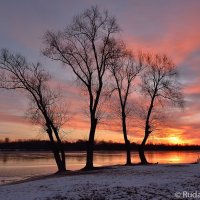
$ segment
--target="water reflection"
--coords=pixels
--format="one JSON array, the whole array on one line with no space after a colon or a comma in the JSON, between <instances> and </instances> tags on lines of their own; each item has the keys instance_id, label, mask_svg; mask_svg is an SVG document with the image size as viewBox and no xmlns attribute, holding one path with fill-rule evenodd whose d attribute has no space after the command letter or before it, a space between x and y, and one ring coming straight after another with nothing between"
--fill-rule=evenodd
<instances>
[{"instance_id":1,"label":"water reflection","mask_svg":"<svg viewBox=\"0 0 200 200\"><path fill-rule=\"evenodd\" d=\"M37 175L46 174L56 172L56 167L55 162L51 153L43 152L1 152L0 157L0 181L4 180L9 178L16 179ZM149 162L154 163L162 163L160 164L167 163L190 163L195 162L200 155L200 151L158 151L154 152L146 152L146 155ZM94 162L95 166L102 166L109 165L124 164L126 156L125 152L120 151L112 152L100 151L102 152L95 152L94 157ZM80 169L85 166L86 156L85 152L66 152L66 165L69 170L75 170ZM133 163L139 163L139 157L137 152L132 152L132 159Z\"/></svg>"},{"instance_id":2,"label":"water reflection","mask_svg":"<svg viewBox=\"0 0 200 200\"><path fill-rule=\"evenodd\" d=\"M0 167L7 166L12 166L13 164L16 166L26 166L43 165L54 164L54 160L52 154L48 152L41 152L37 153L33 152L1 152L0 157ZM196 161L200 154L200 151L150 151L146 152L146 156L149 162L156 163L156 162L161 163L191 163ZM125 156L126 156L125 152L121 151L110 152L106 151L94 152L94 163L98 165L108 165L123 164L125 161ZM86 152L66 152L66 161L69 169L73 170L70 164L84 164L86 159ZM139 157L137 152L132 152L132 161L135 163L139 162Z\"/></svg>"}]
</instances>

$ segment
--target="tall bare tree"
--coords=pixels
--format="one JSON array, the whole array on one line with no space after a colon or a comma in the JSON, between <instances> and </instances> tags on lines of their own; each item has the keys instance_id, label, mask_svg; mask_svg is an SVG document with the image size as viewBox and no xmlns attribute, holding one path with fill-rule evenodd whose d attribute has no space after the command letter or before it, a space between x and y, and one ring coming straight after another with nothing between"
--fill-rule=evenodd
<instances>
[{"instance_id":1,"label":"tall bare tree","mask_svg":"<svg viewBox=\"0 0 200 200\"><path fill-rule=\"evenodd\" d=\"M60 94L58 94L49 87L48 83L51 78L49 74L45 71L38 62L36 65L28 63L24 57L20 55L16 55L11 53L6 49L2 49L0 55L0 88L9 89L17 89L25 91L28 96L30 100L30 107L28 111L28 115L34 123L40 124L44 129L48 135L50 142L50 146L53 152L56 163L58 168L58 172L66 171L65 158L65 154L62 142L59 135L59 130L65 121L66 113L62 107L62 111L59 106L59 99Z\"/></svg>"},{"instance_id":2,"label":"tall bare tree","mask_svg":"<svg viewBox=\"0 0 200 200\"><path fill-rule=\"evenodd\" d=\"M93 169L93 152L95 133L97 125L99 118L98 114L99 104L102 92L105 79L104 79L108 64L110 59L117 56L118 50L115 48L116 44L115 40L113 37L119 30L118 26L116 22L115 18L109 16L107 11L101 13L97 7L93 7L86 10L81 14L75 17L74 18L72 24L68 26L65 30L61 32L55 33L48 31L45 35L44 39L46 47L43 52L46 56L54 60L60 61L71 68L77 79L82 85L87 92L89 99L90 125L90 129L88 142L87 149L87 157L85 169Z\"/></svg>"},{"instance_id":3,"label":"tall bare tree","mask_svg":"<svg viewBox=\"0 0 200 200\"><path fill-rule=\"evenodd\" d=\"M148 99L147 107L147 111L145 115L145 126L144 137L142 142L139 148L139 153L140 159L142 164L148 164L147 160L144 153L145 149L145 145L150 134L155 130L153 116L154 112L156 112L156 108L160 105L162 109L165 106L174 106L183 107L183 97L180 84L178 81L178 72L176 67L170 58L165 55L153 54L146 54L143 58L147 66L145 71L142 77L141 90L143 95ZM164 108L163 111L164 113Z\"/></svg>"},{"instance_id":4,"label":"tall bare tree","mask_svg":"<svg viewBox=\"0 0 200 200\"><path fill-rule=\"evenodd\" d=\"M118 95L119 101L119 113L121 120L124 139L125 144L126 148L126 165L131 165L131 155L130 142L128 139L127 132L127 124L126 126L127 117L130 111L130 107L127 106L129 99L129 97L132 91L133 82L134 80L142 69L142 63L140 57L141 56L134 56L131 52L127 51L123 46L121 48L123 52L122 52L121 56L120 56L112 61L110 65L109 69L111 73L111 76L115 84L111 84L111 94L116 91Z\"/></svg>"}]
</instances>

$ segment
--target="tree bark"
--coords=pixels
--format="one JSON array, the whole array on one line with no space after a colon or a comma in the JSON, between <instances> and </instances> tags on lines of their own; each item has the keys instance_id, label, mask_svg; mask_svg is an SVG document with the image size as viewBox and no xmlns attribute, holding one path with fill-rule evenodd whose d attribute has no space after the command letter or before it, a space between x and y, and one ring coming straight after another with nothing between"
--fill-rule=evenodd
<instances>
[{"instance_id":1,"label":"tree bark","mask_svg":"<svg viewBox=\"0 0 200 200\"><path fill-rule=\"evenodd\" d=\"M122 123L123 131L124 139L126 150L126 155L127 153L126 158L126 165L131 165L131 153L130 146L130 142L127 137L126 121L126 116L124 112L122 112Z\"/></svg>"},{"instance_id":2,"label":"tree bark","mask_svg":"<svg viewBox=\"0 0 200 200\"><path fill-rule=\"evenodd\" d=\"M94 138L97 124L97 120L93 115L91 118L91 124L90 128L89 139L87 143L87 152L86 165L84 169L89 170L93 169L94 168L93 163L93 156L94 142Z\"/></svg>"},{"instance_id":3,"label":"tree bark","mask_svg":"<svg viewBox=\"0 0 200 200\"><path fill-rule=\"evenodd\" d=\"M139 147L139 155L141 162L141 164L145 164L144 165L148 164L148 162L145 156L145 145L148 138L148 134L145 134L145 136L140 146Z\"/></svg>"},{"instance_id":4,"label":"tree bark","mask_svg":"<svg viewBox=\"0 0 200 200\"><path fill-rule=\"evenodd\" d=\"M57 148L57 144L55 144L55 142L51 145L53 150L55 160L56 160L57 165L58 169L58 173L66 171L66 166L64 160L65 162L65 158L63 161L61 158L63 156L60 156L60 152L58 146Z\"/></svg>"},{"instance_id":5,"label":"tree bark","mask_svg":"<svg viewBox=\"0 0 200 200\"><path fill-rule=\"evenodd\" d=\"M141 162L141 164L148 164L148 162L145 156L145 145L149 135L152 131L151 129L150 131L150 126L149 122L152 111L154 105L154 101L157 93L157 84L153 95L154 96L152 96L150 105L148 111L146 120L145 125L145 135L143 140L140 146L139 147L139 155Z\"/></svg>"},{"instance_id":6,"label":"tree bark","mask_svg":"<svg viewBox=\"0 0 200 200\"><path fill-rule=\"evenodd\" d=\"M63 171L67 170L66 169L65 154L63 144L60 139L57 129L56 130L55 125L54 127L52 123L53 129L53 130L55 134L57 141L58 148L59 150L59 154L61 154L60 159L61 159Z\"/></svg>"},{"instance_id":7,"label":"tree bark","mask_svg":"<svg viewBox=\"0 0 200 200\"><path fill-rule=\"evenodd\" d=\"M52 135L52 131L50 127L48 127L46 131L47 131L50 141L50 145L53 153L54 155L55 160L57 165L58 171L58 173L66 171L65 160L64 158L64 163L60 156L60 152L58 147L57 146L56 142L54 140Z\"/></svg>"}]
</instances>

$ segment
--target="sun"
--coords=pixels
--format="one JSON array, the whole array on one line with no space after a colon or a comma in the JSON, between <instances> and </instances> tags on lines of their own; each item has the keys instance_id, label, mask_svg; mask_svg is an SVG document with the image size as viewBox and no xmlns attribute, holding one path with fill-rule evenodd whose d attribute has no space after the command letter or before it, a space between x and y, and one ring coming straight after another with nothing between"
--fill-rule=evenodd
<instances>
[{"instance_id":1,"label":"sun","mask_svg":"<svg viewBox=\"0 0 200 200\"><path fill-rule=\"evenodd\" d=\"M170 143L174 144L178 144L182 143L182 141L179 137L173 136L172 136L168 138L169 142Z\"/></svg>"}]
</instances>

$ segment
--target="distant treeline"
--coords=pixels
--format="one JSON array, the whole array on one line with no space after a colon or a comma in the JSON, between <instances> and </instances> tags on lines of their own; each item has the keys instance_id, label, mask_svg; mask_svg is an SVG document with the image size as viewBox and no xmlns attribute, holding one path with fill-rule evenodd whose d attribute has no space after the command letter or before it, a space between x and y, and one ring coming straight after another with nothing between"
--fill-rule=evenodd
<instances>
[{"instance_id":1,"label":"distant treeline","mask_svg":"<svg viewBox=\"0 0 200 200\"><path fill-rule=\"evenodd\" d=\"M12 141L14 142L6 141L0 141L0 150L4 151L5 150L9 150L13 151L17 150L36 151L50 151L50 145L49 141L43 140L27 140L23 141ZM146 150L150 150L154 151L159 150L200 150L200 146L198 145L176 145L156 144L147 144L146 146ZM112 151L117 150L125 150L125 145L122 143L99 141L101 142L96 142L95 145L94 150L108 150ZM86 151L87 141L81 140L79 140L75 142L64 142L64 147L65 151ZM131 143L131 150L138 150L139 145L135 143Z\"/></svg>"}]
</instances>

